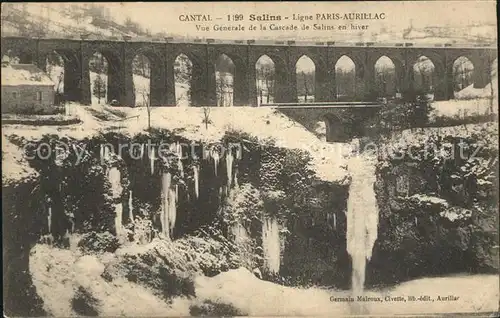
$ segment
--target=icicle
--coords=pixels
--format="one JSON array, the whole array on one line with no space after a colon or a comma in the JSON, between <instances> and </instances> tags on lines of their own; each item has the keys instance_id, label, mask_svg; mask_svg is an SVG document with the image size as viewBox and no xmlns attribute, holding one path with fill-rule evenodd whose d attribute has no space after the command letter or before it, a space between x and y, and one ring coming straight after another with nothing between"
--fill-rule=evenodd
<instances>
[{"instance_id":1,"label":"icicle","mask_svg":"<svg viewBox=\"0 0 500 318\"><path fill-rule=\"evenodd\" d=\"M204 146L202 150L203 152L203 158L208 161L210 161L211 156L211 152L213 151L207 151Z\"/></svg>"},{"instance_id":2,"label":"icicle","mask_svg":"<svg viewBox=\"0 0 500 318\"><path fill-rule=\"evenodd\" d=\"M169 195L168 199L169 203L168 215L169 223L169 227L171 234L174 229L176 220L176 205L177 201L176 199L177 193L176 189L171 188L169 191Z\"/></svg>"},{"instance_id":3,"label":"icicle","mask_svg":"<svg viewBox=\"0 0 500 318\"><path fill-rule=\"evenodd\" d=\"M181 178L184 178L184 169L183 164L181 159L179 157L178 162L178 166L180 173Z\"/></svg>"},{"instance_id":4,"label":"icicle","mask_svg":"<svg viewBox=\"0 0 500 318\"><path fill-rule=\"evenodd\" d=\"M69 221L71 224L71 233L74 233L75 231L75 221L74 214L71 212L69 215Z\"/></svg>"},{"instance_id":5,"label":"icicle","mask_svg":"<svg viewBox=\"0 0 500 318\"><path fill-rule=\"evenodd\" d=\"M115 204L115 226L117 236L122 234L122 223L123 207L121 203L117 203L119 204Z\"/></svg>"},{"instance_id":6,"label":"icicle","mask_svg":"<svg viewBox=\"0 0 500 318\"><path fill-rule=\"evenodd\" d=\"M236 147L236 159L240 160L242 158L241 149L242 151L241 147Z\"/></svg>"},{"instance_id":7,"label":"icicle","mask_svg":"<svg viewBox=\"0 0 500 318\"><path fill-rule=\"evenodd\" d=\"M179 158L182 158L182 147L179 142L177 142L176 147L176 152Z\"/></svg>"},{"instance_id":8,"label":"icicle","mask_svg":"<svg viewBox=\"0 0 500 318\"><path fill-rule=\"evenodd\" d=\"M234 184L235 188L239 188L238 180L237 175L238 177L238 170L235 170L234 177Z\"/></svg>"},{"instance_id":9,"label":"icicle","mask_svg":"<svg viewBox=\"0 0 500 318\"><path fill-rule=\"evenodd\" d=\"M415 216L414 220L415 222L415 226L418 226L418 220L416 216Z\"/></svg>"},{"instance_id":10,"label":"icicle","mask_svg":"<svg viewBox=\"0 0 500 318\"><path fill-rule=\"evenodd\" d=\"M161 215L160 219L162 228L162 234L168 238L170 237L169 232L169 192L171 185L171 174L167 172L162 174L162 194L161 198L162 200Z\"/></svg>"},{"instance_id":11,"label":"icicle","mask_svg":"<svg viewBox=\"0 0 500 318\"><path fill-rule=\"evenodd\" d=\"M152 148L150 160L150 166L151 174L154 174L155 155L155 148Z\"/></svg>"},{"instance_id":12,"label":"icicle","mask_svg":"<svg viewBox=\"0 0 500 318\"><path fill-rule=\"evenodd\" d=\"M219 160L220 160L219 154L218 152L214 150L212 154L213 155L211 155L214 160L214 166L215 176L217 176Z\"/></svg>"},{"instance_id":13,"label":"icicle","mask_svg":"<svg viewBox=\"0 0 500 318\"><path fill-rule=\"evenodd\" d=\"M231 233L234 239L234 243L238 246L241 246L246 243L248 239L248 235L246 229L239 223L238 223L231 226Z\"/></svg>"},{"instance_id":14,"label":"icicle","mask_svg":"<svg viewBox=\"0 0 500 318\"><path fill-rule=\"evenodd\" d=\"M111 187L113 198L118 198L121 196L123 189L122 190L121 179L121 174L117 167L111 167L108 172L108 177L111 184Z\"/></svg>"},{"instance_id":15,"label":"icicle","mask_svg":"<svg viewBox=\"0 0 500 318\"><path fill-rule=\"evenodd\" d=\"M176 211L178 191L178 186L172 184L172 177L170 173L167 172L162 174L162 213L161 218L162 232L167 238L171 238L171 234L175 227L176 217Z\"/></svg>"},{"instance_id":16,"label":"icicle","mask_svg":"<svg viewBox=\"0 0 500 318\"><path fill-rule=\"evenodd\" d=\"M264 262L266 267L270 272L274 273L278 273L280 268L281 250L281 243L279 233L279 227L276 219L267 217L263 219L262 237L262 241L264 257Z\"/></svg>"},{"instance_id":17,"label":"icicle","mask_svg":"<svg viewBox=\"0 0 500 318\"><path fill-rule=\"evenodd\" d=\"M104 146L103 154L105 159L108 160L110 159L110 152L107 146Z\"/></svg>"},{"instance_id":18,"label":"icicle","mask_svg":"<svg viewBox=\"0 0 500 318\"><path fill-rule=\"evenodd\" d=\"M111 185L112 195L113 199L117 199L121 197L123 190L121 183L121 174L117 167L111 167L108 172L108 178ZM117 235L120 235L122 231L122 218L123 208L122 203L115 203L115 227Z\"/></svg>"},{"instance_id":19,"label":"icicle","mask_svg":"<svg viewBox=\"0 0 500 318\"><path fill-rule=\"evenodd\" d=\"M51 232L52 215L52 209L50 205L48 208L48 214L47 218L48 222L48 234L52 233Z\"/></svg>"},{"instance_id":20,"label":"icicle","mask_svg":"<svg viewBox=\"0 0 500 318\"><path fill-rule=\"evenodd\" d=\"M333 224L334 230L337 230L336 214L337 213L333 213Z\"/></svg>"},{"instance_id":21,"label":"icicle","mask_svg":"<svg viewBox=\"0 0 500 318\"><path fill-rule=\"evenodd\" d=\"M196 198L198 199L199 195L199 170L198 166L193 166L193 170L195 191Z\"/></svg>"},{"instance_id":22,"label":"icicle","mask_svg":"<svg viewBox=\"0 0 500 318\"><path fill-rule=\"evenodd\" d=\"M175 186L175 201L177 202L178 200L179 188L177 184Z\"/></svg>"},{"instance_id":23,"label":"icicle","mask_svg":"<svg viewBox=\"0 0 500 318\"><path fill-rule=\"evenodd\" d=\"M134 222L133 207L133 199L132 190L129 190L129 198L128 202L129 210L129 217L131 222Z\"/></svg>"},{"instance_id":24,"label":"icicle","mask_svg":"<svg viewBox=\"0 0 500 318\"><path fill-rule=\"evenodd\" d=\"M231 149L229 149L227 153L225 158L226 158L227 177L227 185L228 191L231 187L232 183L232 179L233 161L234 160Z\"/></svg>"}]
</instances>

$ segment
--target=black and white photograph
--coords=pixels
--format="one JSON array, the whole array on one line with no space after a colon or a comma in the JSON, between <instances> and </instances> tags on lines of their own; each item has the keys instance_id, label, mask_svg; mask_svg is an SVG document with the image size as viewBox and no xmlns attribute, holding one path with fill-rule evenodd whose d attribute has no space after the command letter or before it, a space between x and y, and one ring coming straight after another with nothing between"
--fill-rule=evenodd
<instances>
[{"instance_id":1,"label":"black and white photograph","mask_svg":"<svg viewBox=\"0 0 500 318\"><path fill-rule=\"evenodd\" d=\"M449 1L159 2L1 2L1 76L3 315L7 317L75 317L79 316L126 317L307 317L455 316L496 317L499 313L499 186L497 1Z\"/></svg>"}]
</instances>

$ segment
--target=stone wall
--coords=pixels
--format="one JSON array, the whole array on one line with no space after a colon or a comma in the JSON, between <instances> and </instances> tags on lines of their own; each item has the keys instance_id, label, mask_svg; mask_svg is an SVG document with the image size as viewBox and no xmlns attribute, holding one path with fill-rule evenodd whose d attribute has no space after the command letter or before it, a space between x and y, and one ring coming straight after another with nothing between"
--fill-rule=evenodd
<instances>
[{"instance_id":1,"label":"stone wall","mask_svg":"<svg viewBox=\"0 0 500 318\"><path fill-rule=\"evenodd\" d=\"M51 109L54 105L54 90L53 86L24 85L20 86L2 86L1 97L2 95L2 105L1 107L2 113L44 113ZM41 101L38 97L41 92Z\"/></svg>"}]
</instances>

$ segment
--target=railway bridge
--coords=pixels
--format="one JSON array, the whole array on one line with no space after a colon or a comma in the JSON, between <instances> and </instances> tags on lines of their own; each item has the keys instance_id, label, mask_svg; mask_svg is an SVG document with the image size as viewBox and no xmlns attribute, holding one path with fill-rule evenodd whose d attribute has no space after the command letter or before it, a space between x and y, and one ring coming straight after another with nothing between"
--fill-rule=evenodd
<instances>
[{"instance_id":1,"label":"railway bridge","mask_svg":"<svg viewBox=\"0 0 500 318\"><path fill-rule=\"evenodd\" d=\"M476 88L481 88L490 82L491 61L496 55L496 46L490 45L481 46L452 44L434 45L418 45L411 43L394 43L390 44L365 42L357 43L276 41L237 40L233 41L203 40L192 40L168 38L110 37L106 38L83 35L71 38L34 38L7 36L1 38L2 55L18 56L21 63L33 63L45 71L48 55L55 51L64 58L64 94L66 99L91 104L91 92L89 62L94 53L100 52L108 61L108 101L116 100L123 106L133 106L135 102L132 65L133 58L139 54L147 55L151 65L150 103L154 106L175 106L175 90L174 63L177 56L184 54L189 57L193 65L191 87L191 101L196 106L208 106L217 105L216 94L215 62L222 53L229 56L235 65L233 94L235 106L254 106L258 104L256 81L256 61L265 54L273 60L275 67L275 84L274 101L278 103L297 103L296 75L295 68L298 59L305 55L313 61L316 67L315 76L315 102L334 101L336 97L335 64L344 55L350 57L354 63L356 80L361 83L360 93L373 87L375 76L375 63L382 56L388 56L395 65L396 85L401 92L414 84L413 67L419 57L425 56L431 60L435 67L434 95L436 100L453 99L453 63L461 56L467 57L474 65L473 81Z\"/></svg>"},{"instance_id":2,"label":"railway bridge","mask_svg":"<svg viewBox=\"0 0 500 318\"><path fill-rule=\"evenodd\" d=\"M350 139L355 136L361 136L365 134L365 125L371 117L378 115L377 113L383 105L382 103L372 102L319 102L315 103L294 103L268 104L263 107L273 107L291 119L299 123L316 135L318 122L324 122L326 130L325 135L326 141L333 142L345 141Z\"/></svg>"}]
</instances>

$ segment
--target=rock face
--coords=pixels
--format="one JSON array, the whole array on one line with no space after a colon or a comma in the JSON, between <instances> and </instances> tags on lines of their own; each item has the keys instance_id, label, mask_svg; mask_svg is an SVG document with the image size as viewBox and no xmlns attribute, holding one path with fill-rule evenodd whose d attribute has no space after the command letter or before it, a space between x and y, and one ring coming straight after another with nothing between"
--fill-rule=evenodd
<instances>
[{"instance_id":1,"label":"rock face","mask_svg":"<svg viewBox=\"0 0 500 318\"><path fill-rule=\"evenodd\" d=\"M56 248L45 245L36 245L31 252L30 263L30 272L38 294L44 300L44 309L48 315L59 316L73 316L77 315L92 316L136 316L153 315L157 316L168 315L189 315L189 306L176 302L169 304L150 286L133 281L121 273L110 272L109 268L123 260L111 254L82 255L77 251ZM144 264L145 268L150 268Z\"/></svg>"},{"instance_id":2,"label":"rock face","mask_svg":"<svg viewBox=\"0 0 500 318\"><path fill-rule=\"evenodd\" d=\"M375 244L372 261L368 265L367 279L369 285L374 285L407 280L416 277L464 272L486 273L498 271L498 243L496 186L493 181L498 170L497 145L487 140L496 134L490 130L488 134L474 134L470 137L459 137L453 134L441 136L430 135L412 144L411 153L401 158L385 158L380 160L377 170L377 180L375 188L380 209L380 222L378 238ZM425 148L432 144L436 149ZM460 156L460 147L464 147ZM396 264L405 264L403 267Z\"/></svg>"},{"instance_id":3,"label":"rock face","mask_svg":"<svg viewBox=\"0 0 500 318\"><path fill-rule=\"evenodd\" d=\"M136 291L148 290L145 303L154 306L158 300L168 301L177 296L194 297L193 275L213 276L239 267L260 268L262 279L292 285L314 284L349 289L353 270L356 288L392 283L427 275L463 272L486 272L498 269L498 260L495 256L496 215L495 186L490 177L498 166L493 148L482 149L476 162L443 160L437 152L427 160L381 160L375 166L354 157L349 165L351 184L323 181L310 166L311 158L306 152L277 147L271 144L262 145L237 134L225 136L224 142L242 141L244 145L241 156L234 153L224 155L217 145L208 145L210 157L180 161L178 148L173 161L162 161L158 153L138 161L124 156L113 162L100 163L97 149L103 143L143 142L148 139L187 142L167 131L160 130L132 137L112 133L89 140L69 140L73 144L89 150L82 165L75 168L62 160L64 164L43 164L39 161L30 162L40 174L41 186L35 189L35 180L3 186L8 192L6 221L13 230L7 240L6 252L13 265L7 264L8 286L23 299L41 308L42 303L13 286L18 279L25 290L32 289L30 275L19 273L28 270L28 253L41 234L46 234L45 192L58 200L57 215L53 216L50 229L60 235L54 239L58 245L68 229L83 234L79 253L58 249L52 257L50 251L36 247L32 272L35 285L43 295L47 313L61 315L105 313L111 315L121 315L120 305L131 297L122 289L118 304L99 293L115 293L109 283L129 281L133 288L124 283L119 287ZM55 272L44 273L49 262L72 280L71 289L63 282L57 285L71 304L59 309L56 300L50 298L50 281ZM128 237L118 241L114 231L120 223ZM106 261L102 254L111 254L115 262ZM452 137L444 143L454 145L459 142ZM59 259L69 259L68 264L56 265ZM244 313L257 313L241 304ZM68 219L74 220L73 227L65 223ZM124 207L117 214L116 204ZM33 315L35 307L25 312ZM475 139L466 140L471 146ZM114 171L109 179L107 171Z\"/></svg>"}]
</instances>

